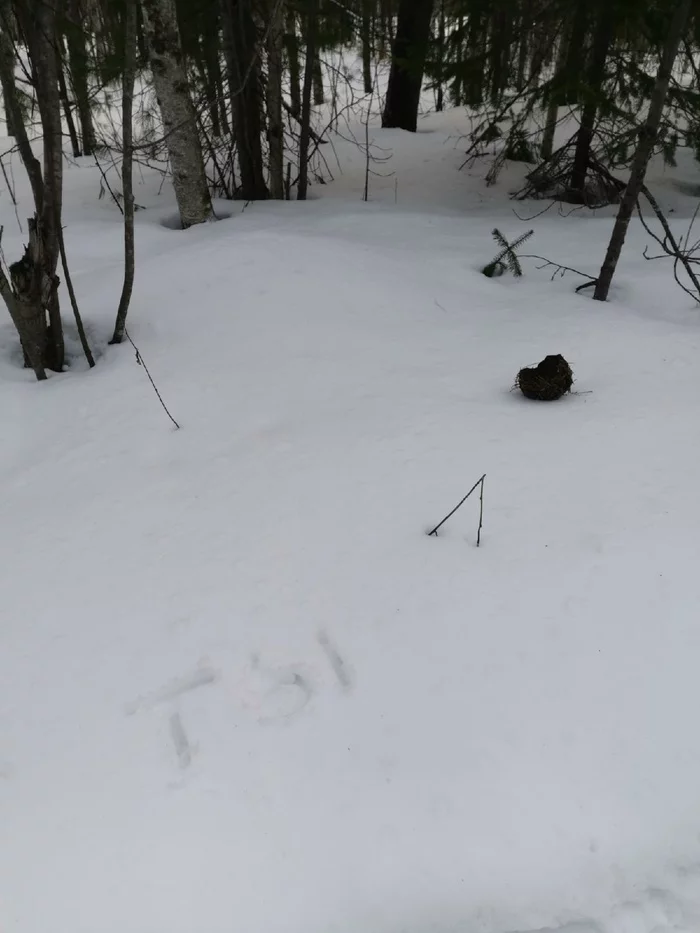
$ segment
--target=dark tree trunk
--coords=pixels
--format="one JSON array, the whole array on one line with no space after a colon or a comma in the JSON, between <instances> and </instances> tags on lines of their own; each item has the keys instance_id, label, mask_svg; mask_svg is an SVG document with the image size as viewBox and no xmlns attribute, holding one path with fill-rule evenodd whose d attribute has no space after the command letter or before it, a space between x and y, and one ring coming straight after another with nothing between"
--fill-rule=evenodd
<instances>
[{"instance_id":1,"label":"dark tree trunk","mask_svg":"<svg viewBox=\"0 0 700 933\"><path fill-rule=\"evenodd\" d=\"M268 140L270 192L273 199L284 200L284 129L282 113L283 91L283 34L284 28L281 5L273 0L267 6L268 32L266 41L267 63L266 104L267 112L267 136Z\"/></svg>"},{"instance_id":2,"label":"dark tree trunk","mask_svg":"<svg viewBox=\"0 0 700 933\"><path fill-rule=\"evenodd\" d=\"M84 20L79 0L71 0L68 7L69 21L66 31L69 57L71 79L80 123L83 155L92 155L96 147L96 141L90 101L88 77L89 77L89 62L83 22Z\"/></svg>"},{"instance_id":3,"label":"dark tree trunk","mask_svg":"<svg viewBox=\"0 0 700 933\"><path fill-rule=\"evenodd\" d=\"M456 107L461 107L463 104L463 80L464 46L463 36L464 26L464 18L459 16L457 22L457 28L459 39L455 54L456 63L455 74L451 87L451 103Z\"/></svg>"},{"instance_id":4,"label":"dark tree trunk","mask_svg":"<svg viewBox=\"0 0 700 933\"><path fill-rule=\"evenodd\" d=\"M440 0L437 34L437 80L436 111L441 113L444 109L444 81L446 50L445 46L446 38L445 5L445 0Z\"/></svg>"},{"instance_id":5,"label":"dark tree trunk","mask_svg":"<svg viewBox=\"0 0 700 933\"><path fill-rule=\"evenodd\" d=\"M595 128L596 118L605 75L607 57L614 31L614 17L612 4L608 3L600 14L594 35L589 67L585 101L581 113L580 125L578 131L570 184L571 191L585 203L585 186Z\"/></svg>"},{"instance_id":6,"label":"dark tree trunk","mask_svg":"<svg viewBox=\"0 0 700 933\"><path fill-rule=\"evenodd\" d=\"M223 0L223 15L227 23L227 52L234 130L238 148L239 167L241 178L241 197L249 201L266 199L269 194L265 182L261 137L262 123L261 119L262 109L261 82L257 36L250 0Z\"/></svg>"},{"instance_id":7,"label":"dark tree trunk","mask_svg":"<svg viewBox=\"0 0 700 933\"><path fill-rule=\"evenodd\" d=\"M127 0L124 18L124 54L122 84L122 113L123 135L122 181L124 220L124 241L125 253L124 280L117 313L114 332L110 343L115 344L121 343L125 333L126 320L132 293L135 273L134 212L133 177L133 101L136 70L137 33L137 0Z\"/></svg>"},{"instance_id":8,"label":"dark tree trunk","mask_svg":"<svg viewBox=\"0 0 700 933\"><path fill-rule=\"evenodd\" d=\"M315 106L322 106L325 101L322 64L320 57L317 54L314 59L313 76L313 98Z\"/></svg>"},{"instance_id":9,"label":"dark tree trunk","mask_svg":"<svg viewBox=\"0 0 700 933\"><path fill-rule=\"evenodd\" d=\"M308 179L309 146L311 134L311 105L316 54L316 47L319 0L310 0L306 33L306 63L302 95L301 116L301 125L299 145L299 174L297 195L298 201L307 199Z\"/></svg>"},{"instance_id":10,"label":"dark tree trunk","mask_svg":"<svg viewBox=\"0 0 700 933\"><path fill-rule=\"evenodd\" d=\"M398 128L412 132L416 132L426 55L428 47L433 6L433 0L400 0L396 34L392 47L392 61L382 121L383 128Z\"/></svg>"},{"instance_id":11,"label":"dark tree trunk","mask_svg":"<svg viewBox=\"0 0 700 933\"><path fill-rule=\"evenodd\" d=\"M290 11L287 15L286 22L286 31L284 41L290 78L290 98L292 114L299 118L301 111L301 74L299 60L299 46L294 13Z\"/></svg>"},{"instance_id":12,"label":"dark tree trunk","mask_svg":"<svg viewBox=\"0 0 700 933\"><path fill-rule=\"evenodd\" d=\"M211 10L207 5L206 14L206 20L202 26L201 47L201 69L205 77L205 94L214 136L219 137L224 132L228 133L229 129L223 92L223 86L219 56L220 49L219 40L218 19L215 5Z\"/></svg>"},{"instance_id":13,"label":"dark tree trunk","mask_svg":"<svg viewBox=\"0 0 700 933\"><path fill-rule=\"evenodd\" d=\"M219 118L223 131L227 134L231 134L231 129L226 104L226 96L224 90L223 79L217 56L217 69L215 73L215 78L217 94L217 98L219 109Z\"/></svg>"},{"instance_id":14,"label":"dark tree trunk","mask_svg":"<svg viewBox=\"0 0 700 933\"><path fill-rule=\"evenodd\" d=\"M41 209L37 204L37 254L40 258L41 268L34 271L31 300L47 308L49 318L46 349L46 366L59 372L63 370L65 356L63 330L58 299L56 272L60 253L63 165L61 107L59 84L59 55L56 41L57 29L57 13L54 0L38 0L28 8L23 6L21 24L27 43L36 81L36 93L40 111L43 139L43 179Z\"/></svg>"},{"instance_id":15,"label":"dark tree trunk","mask_svg":"<svg viewBox=\"0 0 700 933\"><path fill-rule=\"evenodd\" d=\"M530 24L532 20L532 12L527 3L520 21L520 34L518 38L518 61L516 79L516 89L520 92L524 91L526 80L526 75L528 56L531 43L530 40Z\"/></svg>"},{"instance_id":16,"label":"dark tree trunk","mask_svg":"<svg viewBox=\"0 0 700 933\"><path fill-rule=\"evenodd\" d=\"M555 133L558 120L559 104L559 88L563 79L564 69L567 52L567 39L562 38L558 53L554 76L554 87L550 91L541 148L541 156L544 161L552 157Z\"/></svg>"},{"instance_id":17,"label":"dark tree trunk","mask_svg":"<svg viewBox=\"0 0 700 933\"><path fill-rule=\"evenodd\" d=\"M222 133L216 85L211 72L207 67L203 61L199 70L200 70L204 86L204 96L214 138L220 138Z\"/></svg>"},{"instance_id":18,"label":"dark tree trunk","mask_svg":"<svg viewBox=\"0 0 700 933\"><path fill-rule=\"evenodd\" d=\"M671 24L667 33L646 120L640 131L637 149L632 163L630 177L622 199L604 262L595 287L594 298L603 301L607 299L609 290L624 243L630 219L645 179L646 170L656 142L674 64L690 12L692 0L678 0Z\"/></svg>"},{"instance_id":19,"label":"dark tree trunk","mask_svg":"<svg viewBox=\"0 0 700 933\"><path fill-rule=\"evenodd\" d=\"M59 85L59 91L69 137L74 158L80 157L82 153L76 129L64 74L63 71L63 63L59 51L57 52L58 58L57 66Z\"/></svg>"},{"instance_id":20,"label":"dark tree trunk","mask_svg":"<svg viewBox=\"0 0 700 933\"><path fill-rule=\"evenodd\" d=\"M373 91L372 72L372 58L371 35L372 11L372 5L369 0L362 0L362 12L360 24L360 33L362 49L363 82L365 94L369 94Z\"/></svg>"}]
</instances>

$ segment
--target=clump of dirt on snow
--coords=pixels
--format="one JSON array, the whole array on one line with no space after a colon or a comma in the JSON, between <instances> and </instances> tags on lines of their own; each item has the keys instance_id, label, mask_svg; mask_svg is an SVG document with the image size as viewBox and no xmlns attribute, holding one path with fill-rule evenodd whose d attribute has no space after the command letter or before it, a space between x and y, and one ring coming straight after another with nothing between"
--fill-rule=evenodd
<instances>
[{"instance_id":1,"label":"clump of dirt on snow","mask_svg":"<svg viewBox=\"0 0 700 933\"><path fill-rule=\"evenodd\" d=\"M571 390L573 383L573 373L569 364L561 354L547 356L535 367L525 367L518 372L515 384L528 399L550 401L559 399Z\"/></svg>"}]
</instances>

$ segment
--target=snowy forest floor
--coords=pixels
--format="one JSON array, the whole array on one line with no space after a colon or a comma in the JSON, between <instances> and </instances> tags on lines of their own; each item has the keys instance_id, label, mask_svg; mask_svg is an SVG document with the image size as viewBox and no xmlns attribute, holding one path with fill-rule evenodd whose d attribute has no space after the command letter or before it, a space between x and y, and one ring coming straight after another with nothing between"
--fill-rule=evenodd
<instances>
[{"instance_id":1,"label":"snowy forest floor","mask_svg":"<svg viewBox=\"0 0 700 933\"><path fill-rule=\"evenodd\" d=\"M700 313L674 283L669 265L641 257L648 238L634 220L610 303L599 304L528 259L523 280L484 278L478 270L495 255L490 231L497 224L509 238L534 227L527 251L597 274L614 212L548 213L528 223L515 217L541 208L507 200L524 167L512 165L493 189L483 187L484 163L463 171L465 120L456 112L424 118L416 136L372 129L372 138L391 155L363 204L364 156L354 145L335 140L341 171L307 203L218 205L233 217L183 233L165 227L175 204L154 173L143 172L137 189L137 279L128 327L181 430L171 428L129 346L108 347L122 276L122 217L108 198L98 199L100 175L88 161L67 171L65 225L76 290L99 365L88 372L71 337L71 371L40 385L22 368L10 319L0 321L1 508L0 513L0 925L5 933L341 933L695 933L700 927L700 586L699 424ZM573 362L577 393L553 404L528 402L510 390L517 370L557 352ZM672 172L655 165L649 183L682 232L697 203L681 191L700 180L700 167L689 160ZM478 504L470 500L436 539L425 533L486 472L483 546L475 548ZM24 241L5 190L0 198L5 254L12 262ZM32 212L16 161L20 219Z\"/></svg>"}]
</instances>

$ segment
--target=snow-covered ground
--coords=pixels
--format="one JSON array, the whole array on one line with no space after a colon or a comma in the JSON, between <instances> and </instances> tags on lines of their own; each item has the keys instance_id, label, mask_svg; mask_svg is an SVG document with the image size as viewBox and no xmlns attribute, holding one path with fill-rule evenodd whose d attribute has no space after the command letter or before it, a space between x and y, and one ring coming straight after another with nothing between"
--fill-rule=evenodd
<instances>
[{"instance_id":1,"label":"snow-covered ground","mask_svg":"<svg viewBox=\"0 0 700 933\"><path fill-rule=\"evenodd\" d=\"M181 430L170 425L129 345L107 347L121 283L121 220L89 162L69 169L66 182L66 239L82 310L100 360L89 373L75 351L70 373L39 385L21 368L10 321L0 322L0 489L0 929L5 933L397 933L695 933L700 927L700 498L699 489L700 313L674 284L669 266L641 258L646 238L634 222L611 302L601 306L527 259L524 279L487 280L477 270L495 254L490 232L497 224L509 238L534 226L528 251L596 274L611 227L610 212L518 220L506 196L523 171L512 166L494 189L483 187L484 165L460 172L459 113L426 117L417 136L371 130L374 141L392 155L362 204L363 153L337 139L340 173L309 202L256 205L208 227L178 233L161 225L174 211L171 197L147 171L138 184L138 271L129 329ZM550 353L563 353L575 367L577 393L555 404L533 403L510 391L516 371ZM677 186L697 181L700 168L690 161L670 176L655 167L652 184L662 203L686 219L696 206ZM483 546L475 548L478 504L471 499L435 539L425 533L486 472ZM16 259L23 239L5 191L0 198L6 257Z\"/></svg>"}]
</instances>

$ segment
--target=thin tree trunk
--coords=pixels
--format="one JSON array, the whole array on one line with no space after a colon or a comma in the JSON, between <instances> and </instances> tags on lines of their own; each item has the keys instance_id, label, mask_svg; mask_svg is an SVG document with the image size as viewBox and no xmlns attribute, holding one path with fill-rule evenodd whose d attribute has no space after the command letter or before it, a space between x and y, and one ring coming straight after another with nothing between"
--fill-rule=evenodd
<instances>
[{"instance_id":1,"label":"thin tree trunk","mask_svg":"<svg viewBox=\"0 0 700 933\"><path fill-rule=\"evenodd\" d=\"M586 92L588 98L582 109L571 176L570 187L585 203L585 185L590 159L591 148L594 136L598 103L597 96L601 91L605 75L605 66L613 34L614 16L612 4L608 3L601 11L594 36Z\"/></svg>"},{"instance_id":2,"label":"thin tree trunk","mask_svg":"<svg viewBox=\"0 0 700 933\"><path fill-rule=\"evenodd\" d=\"M200 61L198 71L199 69L203 85L203 94L206 102L212 129L212 134L215 139L219 139L222 134L222 129L219 117L219 110L216 87L211 71L207 67L204 61Z\"/></svg>"},{"instance_id":3,"label":"thin tree trunk","mask_svg":"<svg viewBox=\"0 0 700 933\"><path fill-rule=\"evenodd\" d=\"M372 3L368 0L362 0L362 12L360 24L360 31L362 50L363 82L365 94L369 94L373 91L372 72L372 58L371 35L372 9Z\"/></svg>"},{"instance_id":4,"label":"thin tree trunk","mask_svg":"<svg viewBox=\"0 0 700 933\"><path fill-rule=\"evenodd\" d=\"M219 109L219 118L223 131L227 134L231 134L231 129L226 104L226 97L224 91L224 86L219 61L217 55L216 62L215 80L217 92L217 98Z\"/></svg>"},{"instance_id":5,"label":"thin tree trunk","mask_svg":"<svg viewBox=\"0 0 700 933\"><path fill-rule=\"evenodd\" d=\"M308 187L308 154L311 131L311 104L316 56L316 44L319 4L319 0L310 0L306 34L306 60L301 108L301 127L299 145L299 174L297 196L297 200L306 200Z\"/></svg>"},{"instance_id":6,"label":"thin tree trunk","mask_svg":"<svg viewBox=\"0 0 700 933\"><path fill-rule=\"evenodd\" d=\"M208 20L202 36L202 56L206 71L207 102L209 107L213 130L215 136L220 136L222 132L229 133L229 127L221 73L218 22L218 17L214 17L211 25Z\"/></svg>"},{"instance_id":7,"label":"thin tree trunk","mask_svg":"<svg viewBox=\"0 0 700 933\"><path fill-rule=\"evenodd\" d=\"M58 66L59 58L56 41L57 29L57 15L55 0L39 0L30 8L22 7L22 26L36 78L36 92L39 105L43 137L43 187L42 208L38 215L38 238L40 242L41 270L41 289L35 289L34 297L37 302L43 301L48 310L49 325L46 364L57 372L63 371L65 354L63 330L58 297L56 272L59 258L62 215L63 150Z\"/></svg>"},{"instance_id":8,"label":"thin tree trunk","mask_svg":"<svg viewBox=\"0 0 700 933\"><path fill-rule=\"evenodd\" d=\"M94 153L96 146L96 141L89 90L89 63L85 33L83 12L79 0L70 0L68 11L69 21L66 30L71 79L80 123L83 155L88 156Z\"/></svg>"},{"instance_id":9,"label":"thin tree trunk","mask_svg":"<svg viewBox=\"0 0 700 933\"><path fill-rule=\"evenodd\" d=\"M608 293L625 240L631 216L643 185L648 164L657 138L674 64L690 12L693 0L678 0L666 38L646 119L639 133L639 140L631 168L630 178L622 198L612 235L594 292L594 299L603 301L607 299Z\"/></svg>"},{"instance_id":10,"label":"thin tree trunk","mask_svg":"<svg viewBox=\"0 0 700 933\"><path fill-rule=\"evenodd\" d=\"M18 148L30 181L37 215L30 222L29 244L22 259L10 267L12 285L0 269L0 290L19 335L26 362L33 370L38 380L47 379L45 362L47 333L45 304L42 299L41 270L38 266L41 258L41 248L36 231L36 219L43 211L44 189L41 165L34 155L28 137L17 90L14 80L15 54L11 36L5 27L0 32L0 77L5 105L11 117L16 136ZM20 295L17 288L18 283L22 286Z\"/></svg>"},{"instance_id":11,"label":"thin tree trunk","mask_svg":"<svg viewBox=\"0 0 700 933\"><path fill-rule=\"evenodd\" d=\"M526 7L520 22L521 33L518 39L519 44L517 74L516 75L516 89L520 92L524 91L526 79L526 70L529 50L531 45L529 23L531 19L531 11Z\"/></svg>"},{"instance_id":12,"label":"thin tree trunk","mask_svg":"<svg viewBox=\"0 0 700 933\"><path fill-rule=\"evenodd\" d=\"M266 199L269 195L265 181L261 136L262 128L262 111L261 80L257 42L257 33L250 0L223 0L222 14L226 22L229 81L232 88L232 108L241 179L241 197L250 201Z\"/></svg>"},{"instance_id":13,"label":"thin tree trunk","mask_svg":"<svg viewBox=\"0 0 700 933\"><path fill-rule=\"evenodd\" d=\"M436 111L441 113L444 109L444 81L446 50L445 46L446 38L445 7L445 0L440 0L438 20L437 41L437 86Z\"/></svg>"},{"instance_id":14,"label":"thin tree trunk","mask_svg":"<svg viewBox=\"0 0 700 933\"><path fill-rule=\"evenodd\" d=\"M464 42L463 36L464 28L464 17L460 15L457 21L457 30L459 38L455 54L456 60L455 76L454 76L451 88L451 103L456 107L461 107L463 104L463 83Z\"/></svg>"},{"instance_id":15,"label":"thin tree trunk","mask_svg":"<svg viewBox=\"0 0 700 933\"><path fill-rule=\"evenodd\" d=\"M318 54L314 57L313 80L313 95L314 105L318 107L323 105L325 101L325 94L324 89L322 63Z\"/></svg>"},{"instance_id":16,"label":"thin tree trunk","mask_svg":"<svg viewBox=\"0 0 700 933\"><path fill-rule=\"evenodd\" d=\"M271 198L284 200L284 129L282 113L283 47L283 38L284 34L281 5L274 0L268 8L269 25L267 39L267 78L266 95L267 117L267 133L269 152L269 173Z\"/></svg>"},{"instance_id":17,"label":"thin tree trunk","mask_svg":"<svg viewBox=\"0 0 700 933\"><path fill-rule=\"evenodd\" d=\"M564 70L567 54L567 41L562 37L559 47L553 80L553 86L550 92L541 147L541 155L544 160L549 159L553 152L553 146L559 111L559 95L558 84L563 78Z\"/></svg>"},{"instance_id":18,"label":"thin tree trunk","mask_svg":"<svg viewBox=\"0 0 700 933\"><path fill-rule=\"evenodd\" d=\"M290 83L290 97L292 112L295 116L299 117L301 113L301 73L299 61L299 44L296 29L296 20L293 11L288 11L286 19L286 25L285 44L288 64Z\"/></svg>"},{"instance_id":19,"label":"thin tree trunk","mask_svg":"<svg viewBox=\"0 0 700 933\"><path fill-rule=\"evenodd\" d=\"M426 55L428 47L433 6L433 0L400 0L396 34L392 47L392 61L382 121L383 127L398 128L412 132L416 132Z\"/></svg>"},{"instance_id":20,"label":"thin tree trunk","mask_svg":"<svg viewBox=\"0 0 700 933\"><path fill-rule=\"evenodd\" d=\"M197 127L195 110L190 95L177 22L174 0L142 0L141 7L145 22L149 57L156 94L161 112L173 176L173 185L183 228L211 220L213 212L205 174L203 158Z\"/></svg>"},{"instance_id":21,"label":"thin tree trunk","mask_svg":"<svg viewBox=\"0 0 700 933\"><path fill-rule=\"evenodd\" d=\"M43 180L40 163L34 155L26 129L18 92L14 79L15 63L15 52L11 38L6 28L0 28L0 80L2 88L5 107L10 116L15 134L20 155L28 175L37 212L40 213L43 207Z\"/></svg>"},{"instance_id":22,"label":"thin tree trunk","mask_svg":"<svg viewBox=\"0 0 700 933\"><path fill-rule=\"evenodd\" d=\"M117 344L122 342L125 332L126 320L132 293L135 271L134 203L133 186L133 101L136 66L137 39L136 35L137 25L136 0L126 0L124 27L124 54L122 84L122 115L123 137L122 181L124 220L124 280L117 312L114 332L110 343Z\"/></svg>"},{"instance_id":23,"label":"thin tree trunk","mask_svg":"<svg viewBox=\"0 0 700 933\"><path fill-rule=\"evenodd\" d=\"M57 50L58 60L57 66L59 85L59 91L65 119L74 158L80 157L82 153L74 121L65 78L63 71L63 64L60 54L60 50Z\"/></svg>"},{"instance_id":24,"label":"thin tree trunk","mask_svg":"<svg viewBox=\"0 0 700 933\"><path fill-rule=\"evenodd\" d=\"M72 306L79 337L86 359L90 368L95 367L95 361L89 343L82 319L69 270L68 262L62 230L59 230L59 245L65 284L69 294L69 298Z\"/></svg>"}]
</instances>

